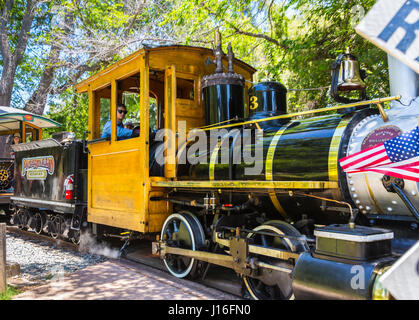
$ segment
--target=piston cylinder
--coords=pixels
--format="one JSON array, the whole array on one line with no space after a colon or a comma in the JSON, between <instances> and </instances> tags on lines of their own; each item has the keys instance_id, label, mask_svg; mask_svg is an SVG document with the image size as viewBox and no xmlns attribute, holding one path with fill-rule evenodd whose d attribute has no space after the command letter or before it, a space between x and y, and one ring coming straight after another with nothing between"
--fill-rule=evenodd
<instances>
[{"instance_id":1,"label":"piston cylinder","mask_svg":"<svg viewBox=\"0 0 419 320\"><path fill-rule=\"evenodd\" d=\"M298 259L293 274L293 288L295 299L306 299L361 300L367 300L373 298L373 288L375 284L377 272L375 272L384 261L361 262L355 263L348 260L347 263L324 259L315 258L309 253L303 253Z\"/></svg>"}]
</instances>

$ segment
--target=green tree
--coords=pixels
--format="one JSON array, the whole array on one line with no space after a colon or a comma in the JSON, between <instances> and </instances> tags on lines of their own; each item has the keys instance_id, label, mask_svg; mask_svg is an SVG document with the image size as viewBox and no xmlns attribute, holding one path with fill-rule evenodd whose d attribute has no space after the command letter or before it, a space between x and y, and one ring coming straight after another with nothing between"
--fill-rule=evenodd
<instances>
[{"instance_id":1,"label":"green tree","mask_svg":"<svg viewBox=\"0 0 419 320\"><path fill-rule=\"evenodd\" d=\"M316 0L290 0L286 1L270 0L239 0L235 1L229 0L176 0L164 23L171 25L187 44L198 44L210 47L214 28L219 27L224 36L225 46L227 41L231 41L237 57L259 69L254 80L274 80L282 82L290 89L322 88L317 90L290 90L288 96L290 111L324 106L332 102L328 94L331 78L330 67L337 56L349 47L352 53L357 56L368 76L366 80L368 98L387 95L389 90L388 83L387 58L384 52L355 33L353 24L356 13L355 9L361 6L366 13L376 1L372 0L330 0L326 1Z\"/></svg>"},{"instance_id":2,"label":"green tree","mask_svg":"<svg viewBox=\"0 0 419 320\"><path fill-rule=\"evenodd\" d=\"M88 95L84 94L76 95L72 90L68 90L60 96L64 99L58 102L52 102L47 116L53 120L58 122L63 125L58 128L48 129L44 130L44 138L51 137L52 133L64 131L74 132L77 139L82 139L84 134L88 129Z\"/></svg>"},{"instance_id":3,"label":"green tree","mask_svg":"<svg viewBox=\"0 0 419 320\"><path fill-rule=\"evenodd\" d=\"M158 42L166 39L163 28L155 29L159 18L158 12L166 7L162 0L127 0L123 2L112 0L0 0L0 50L1 54L0 105L24 106L26 110L41 114L49 97L63 93L88 73L98 71L128 52L136 49L150 41Z\"/></svg>"},{"instance_id":4,"label":"green tree","mask_svg":"<svg viewBox=\"0 0 419 320\"><path fill-rule=\"evenodd\" d=\"M143 30L144 25L152 24L154 29L147 29L154 35L148 39L148 44L154 45L163 39L169 39L174 43L212 47L215 28L219 27L223 35L223 45L225 52L228 42L232 42L236 57L259 69L254 78L255 81L270 80L280 81L288 87L288 106L289 112L326 106L334 103L330 97L329 92L331 78L330 67L338 55L348 48L359 60L362 68L366 70L367 96L371 98L388 95L389 91L386 53L381 50L355 33L354 28L357 8L361 7L366 12L373 6L375 0L330 0L326 1L314 0L259 0L255 1L247 0L171 0L162 5L149 6L132 30ZM126 50L116 50L108 63L137 49L137 46L128 46ZM138 118L131 106L137 104L131 99L128 106L129 112L128 118ZM70 95L65 95L60 99L66 101L63 105L70 105L74 98ZM103 42L94 39L92 47L107 46ZM63 82L68 78L68 74L63 73ZM315 90L300 90L313 88ZM101 39L101 35L94 38ZM62 109L56 107L57 112Z\"/></svg>"}]
</instances>

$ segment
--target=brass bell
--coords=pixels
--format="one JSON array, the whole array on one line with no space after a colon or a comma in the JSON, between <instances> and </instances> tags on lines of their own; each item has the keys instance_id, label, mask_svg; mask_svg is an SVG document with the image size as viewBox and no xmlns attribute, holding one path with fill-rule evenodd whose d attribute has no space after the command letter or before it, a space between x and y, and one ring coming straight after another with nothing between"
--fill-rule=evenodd
<instances>
[{"instance_id":1,"label":"brass bell","mask_svg":"<svg viewBox=\"0 0 419 320\"><path fill-rule=\"evenodd\" d=\"M360 90L365 89L366 86L360 75L360 69L358 60L352 55L346 53L343 58L340 67L339 71L338 80L337 91L345 91Z\"/></svg>"},{"instance_id":2,"label":"brass bell","mask_svg":"<svg viewBox=\"0 0 419 320\"><path fill-rule=\"evenodd\" d=\"M349 49L347 52L339 55L336 61L331 66L332 75L331 88L330 93L333 99L338 102L345 103L350 103L359 101L366 100L366 85L363 80L361 76L361 72L357 58L349 53ZM341 96L337 92L345 92L354 91L359 91L359 96L357 99Z\"/></svg>"}]
</instances>

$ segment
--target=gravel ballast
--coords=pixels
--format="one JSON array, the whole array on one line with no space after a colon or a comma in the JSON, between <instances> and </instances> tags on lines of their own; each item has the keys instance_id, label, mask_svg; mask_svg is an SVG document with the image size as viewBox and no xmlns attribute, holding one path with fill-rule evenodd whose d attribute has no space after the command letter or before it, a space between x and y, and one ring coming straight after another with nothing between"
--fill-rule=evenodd
<instances>
[{"instance_id":1,"label":"gravel ballast","mask_svg":"<svg viewBox=\"0 0 419 320\"><path fill-rule=\"evenodd\" d=\"M6 237L6 259L8 263L19 263L21 270L21 277L29 281L36 281L49 280L55 277L76 271L108 260L106 257L90 253L78 252L56 247L51 243L47 241L37 240L33 240L21 235L7 232Z\"/></svg>"}]
</instances>

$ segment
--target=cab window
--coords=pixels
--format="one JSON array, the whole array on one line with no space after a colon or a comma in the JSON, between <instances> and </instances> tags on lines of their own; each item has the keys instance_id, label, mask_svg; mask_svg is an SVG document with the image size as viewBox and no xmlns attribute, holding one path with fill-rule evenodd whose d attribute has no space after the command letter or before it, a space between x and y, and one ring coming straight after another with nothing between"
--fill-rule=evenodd
<instances>
[{"instance_id":1,"label":"cab window","mask_svg":"<svg viewBox=\"0 0 419 320\"><path fill-rule=\"evenodd\" d=\"M177 77L176 80L176 87L177 91L176 96L177 99L183 99L190 100L194 101L195 96L194 95L195 88L194 84L194 80Z\"/></svg>"},{"instance_id":2,"label":"cab window","mask_svg":"<svg viewBox=\"0 0 419 320\"><path fill-rule=\"evenodd\" d=\"M149 80L149 125L151 130L155 131L164 127L164 123L163 112L164 108L162 104L164 101L164 80L165 74L164 70L151 69L149 72L150 75Z\"/></svg>"},{"instance_id":3,"label":"cab window","mask_svg":"<svg viewBox=\"0 0 419 320\"><path fill-rule=\"evenodd\" d=\"M156 98L150 96L149 101L149 125L150 129L154 131L157 130L158 126L158 111L157 102L158 102Z\"/></svg>"},{"instance_id":4,"label":"cab window","mask_svg":"<svg viewBox=\"0 0 419 320\"><path fill-rule=\"evenodd\" d=\"M29 142L39 140L39 133L37 129L33 128L28 125L26 125L25 142Z\"/></svg>"},{"instance_id":5,"label":"cab window","mask_svg":"<svg viewBox=\"0 0 419 320\"><path fill-rule=\"evenodd\" d=\"M136 127L140 126L140 105L141 103L140 98L140 94L135 92L127 91L126 91L122 93L122 104L124 104L127 110L127 113L124 120L124 127L132 130Z\"/></svg>"},{"instance_id":6,"label":"cab window","mask_svg":"<svg viewBox=\"0 0 419 320\"><path fill-rule=\"evenodd\" d=\"M100 111L100 130L102 133L103 127L110 119L110 98L101 98L99 99Z\"/></svg>"},{"instance_id":7,"label":"cab window","mask_svg":"<svg viewBox=\"0 0 419 320\"><path fill-rule=\"evenodd\" d=\"M110 106L111 92L111 88L110 83L104 87L96 90L92 92L93 96L91 97L93 105L93 117L90 118L93 122L92 138L97 139L101 138L101 135L103 131L103 128L110 119Z\"/></svg>"},{"instance_id":8,"label":"cab window","mask_svg":"<svg viewBox=\"0 0 419 320\"><path fill-rule=\"evenodd\" d=\"M117 140L123 140L137 137L139 136L141 119L140 118L141 108L140 81L140 73L136 73L123 79L116 81L117 89L116 101L117 110L122 108L118 106L124 105L127 112L123 118L121 123L118 124L117 135ZM117 114L117 120L118 120L121 115ZM130 135L128 130L132 130Z\"/></svg>"}]
</instances>

